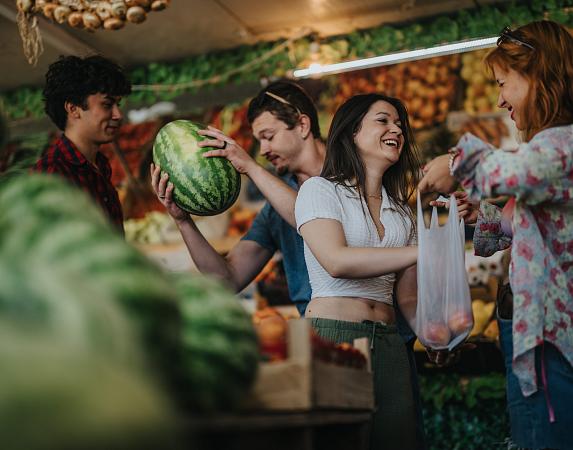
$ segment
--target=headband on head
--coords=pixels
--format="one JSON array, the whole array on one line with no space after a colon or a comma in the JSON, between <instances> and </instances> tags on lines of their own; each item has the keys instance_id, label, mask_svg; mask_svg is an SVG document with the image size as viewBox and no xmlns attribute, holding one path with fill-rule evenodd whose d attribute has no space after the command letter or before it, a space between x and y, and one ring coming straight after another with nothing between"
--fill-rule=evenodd
<instances>
[{"instance_id":1,"label":"headband on head","mask_svg":"<svg viewBox=\"0 0 573 450\"><path fill-rule=\"evenodd\" d=\"M296 110L296 112L300 115L302 115L302 113L298 108L288 101L282 97L278 95L268 91L265 91L264 94L282 103L291 107Z\"/></svg>"}]
</instances>

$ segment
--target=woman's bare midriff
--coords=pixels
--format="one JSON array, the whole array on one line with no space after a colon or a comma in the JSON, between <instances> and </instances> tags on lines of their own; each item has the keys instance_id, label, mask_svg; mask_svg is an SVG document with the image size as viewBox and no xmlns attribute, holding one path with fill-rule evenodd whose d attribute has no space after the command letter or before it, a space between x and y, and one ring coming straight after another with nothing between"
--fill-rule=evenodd
<instances>
[{"instance_id":1,"label":"woman's bare midriff","mask_svg":"<svg viewBox=\"0 0 573 450\"><path fill-rule=\"evenodd\" d=\"M370 299L354 297L323 297L312 299L306 308L305 317L310 318L320 318L345 321L354 322L361 322L367 320L378 322L381 321L389 325L395 323L395 314L393 306L391 305Z\"/></svg>"}]
</instances>

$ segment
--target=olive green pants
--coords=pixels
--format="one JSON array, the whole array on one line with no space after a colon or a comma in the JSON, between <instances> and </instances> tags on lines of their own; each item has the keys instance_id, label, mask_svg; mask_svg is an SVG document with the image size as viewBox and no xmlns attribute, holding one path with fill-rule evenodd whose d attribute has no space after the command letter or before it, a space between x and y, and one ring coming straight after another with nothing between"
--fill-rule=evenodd
<instances>
[{"instance_id":1,"label":"olive green pants","mask_svg":"<svg viewBox=\"0 0 573 450\"><path fill-rule=\"evenodd\" d=\"M371 341L372 363L374 380L375 408L373 416L370 443L370 450L417 450L416 435L416 408L412 388L411 375L406 345L399 334L396 325L387 325L380 322L369 322L359 323L315 318L311 318L311 324L319 336L338 343L345 342L352 343L355 338L367 337Z\"/></svg>"}]
</instances>

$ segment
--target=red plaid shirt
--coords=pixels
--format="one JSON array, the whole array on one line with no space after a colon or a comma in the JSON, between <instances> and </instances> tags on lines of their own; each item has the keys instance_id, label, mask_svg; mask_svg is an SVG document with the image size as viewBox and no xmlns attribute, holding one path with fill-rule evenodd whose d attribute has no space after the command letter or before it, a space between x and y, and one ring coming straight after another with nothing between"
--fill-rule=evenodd
<instances>
[{"instance_id":1,"label":"red plaid shirt","mask_svg":"<svg viewBox=\"0 0 573 450\"><path fill-rule=\"evenodd\" d=\"M59 174L81 189L89 193L123 234L123 214L117 191L111 183L111 168L107 158L100 151L96 155L95 165L90 163L85 157L66 136L62 135L44 154L42 158L36 163L32 170L38 172Z\"/></svg>"}]
</instances>

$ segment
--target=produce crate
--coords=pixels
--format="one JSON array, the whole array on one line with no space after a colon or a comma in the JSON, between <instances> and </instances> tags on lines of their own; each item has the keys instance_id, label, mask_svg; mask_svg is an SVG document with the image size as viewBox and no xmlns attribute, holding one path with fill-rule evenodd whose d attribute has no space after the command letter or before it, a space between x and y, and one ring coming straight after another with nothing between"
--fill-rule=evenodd
<instances>
[{"instance_id":1,"label":"produce crate","mask_svg":"<svg viewBox=\"0 0 573 450\"><path fill-rule=\"evenodd\" d=\"M256 381L248 405L251 409L291 411L296 410L333 409L373 410L374 406L373 379L370 362L369 341L365 338L355 340L353 345L365 355L367 362L365 369L341 366L313 359L312 354L310 321L305 319L288 320L288 359L270 363L261 363Z\"/></svg>"}]
</instances>

